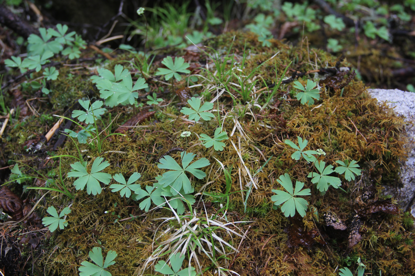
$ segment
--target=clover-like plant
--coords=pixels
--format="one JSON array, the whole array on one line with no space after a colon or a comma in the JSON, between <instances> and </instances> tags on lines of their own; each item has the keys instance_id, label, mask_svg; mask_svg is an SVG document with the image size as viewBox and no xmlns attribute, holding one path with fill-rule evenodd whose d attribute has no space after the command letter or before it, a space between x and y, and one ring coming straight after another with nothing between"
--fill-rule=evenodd
<instances>
[{"instance_id":1,"label":"clover-like plant","mask_svg":"<svg viewBox=\"0 0 415 276\"><path fill-rule=\"evenodd\" d=\"M11 59L8 59L4 60L4 64L9 67L15 67L19 68L20 72L23 73L27 71L25 64L22 62L21 57L18 57L12 56Z\"/></svg>"},{"instance_id":2,"label":"clover-like plant","mask_svg":"<svg viewBox=\"0 0 415 276\"><path fill-rule=\"evenodd\" d=\"M205 134L201 134L199 139L203 141L203 145L207 148L214 146L214 150L217 151L223 151L223 150L226 145L225 143L221 142L222 141L228 139L227 133L220 128L215 129L214 138L212 138Z\"/></svg>"},{"instance_id":3,"label":"clover-like plant","mask_svg":"<svg viewBox=\"0 0 415 276\"><path fill-rule=\"evenodd\" d=\"M146 186L145 189L146 190L139 188L135 190L135 195L133 195L133 199L138 200L144 199L139 205L139 206L141 210L145 210L145 212L148 212L150 207L152 203L159 207L164 206L166 202L163 196L162 195L163 190L162 187L158 187L156 184L153 186Z\"/></svg>"},{"instance_id":4,"label":"clover-like plant","mask_svg":"<svg viewBox=\"0 0 415 276\"><path fill-rule=\"evenodd\" d=\"M114 260L117 256L116 252L111 250L108 252L104 262L102 251L101 247L95 247L89 252L89 256L95 264L85 261L81 262L81 267L79 267L79 276L110 276L112 275L109 271L105 270L110 266L116 263Z\"/></svg>"},{"instance_id":5,"label":"clover-like plant","mask_svg":"<svg viewBox=\"0 0 415 276\"><path fill-rule=\"evenodd\" d=\"M46 78L46 80L56 80L59 74L59 71L54 67L49 67L51 68L46 68L43 73L43 74Z\"/></svg>"},{"instance_id":6,"label":"clover-like plant","mask_svg":"<svg viewBox=\"0 0 415 276\"><path fill-rule=\"evenodd\" d=\"M53 36L52 29L39 28L39 30L40 36L39 36L35 34L31 34L28 38L28 50L29 54L33 56L36 55L41 55L48 51L52 52L53 54L52 55L60 52L63 48L61 44L58 40L51 40Z\"/></svg>"},{"instance_id":7,"label":"clover-like plant","mask_svg":"<svg viewBox=\"0 0 415 276\"><path fill-rule=\"evenodd\" d=\"M54 55L53 54L51 51L46 51L41 54L43 55L36 55L27 57L22 63L22 65L24 68L33 69L37 72L39 72L44 64L48 63L50 58Z\"/></svg>"},{"instance_id":8,"label":"clover-like plant","mask_svg":"<svg viewBox=\"0 0 415 276\"><path fill-rule=\"evenodd\" d=\"M81 98L79 101L80 105L87 111L75 110L73 111L72 115L74 118L78 117L79 122L84 122L87 124L92 124L96 121L94 120L100 119L102 115L106 112L106 108L100 108L104 105L102 101L95 101L90 107L90 100L85 100L84 102Z\"/></svg>"},{"instance_id":9,"label":"clover-like plant","mask_svg":"<svg viewBox=\"0 0 415 276\"><path fill-rule=\"evenodd\" d=\"M344 162L338 160L335 162L341 165L341 166L336 167L335 172L341 174L345 174L345 179L348 181L355 180L355 175L360 175L361 173L361 169L360 171L359 166L355 160L353 160L349 163L347 160Z\"/></svg>"},{"instance_id":10,"label":"clover-like plant","mask_svg":"<svg viewBox=\"0 0 415 276\"><path fill-rule=\"evenodd\" d=\"M111 164L107 161L102 162L103 158L98 156L94 161L89 174L87 168L87 162L78 162L71 164L72 170L68 173L68 177L76 177L78 178L74 183L75 188L78 190L83 190L87 185L87 193L95 195L100 194L102 190L100 183L101 182L108 185L111 179L111 175L107 173L101 172L103 170Z\"/></svg>"},{"instance_id":11,"label":"clover-like plant","mask_svg":"<svg viewBox=\"0 0 415 276\"><path fill-rule=\"evenodd\" d=\"M155 266L155 271L161 273L165 275L184 276L196 276L195 268L193 267L189 267L182 270L180 270L185 257L185 255L180 256L180 252L179 252L170 256L170 261L171 267L167 265L168 264L164 261L159 261Z\"/></svg>"},{"instance_id":12,"label":"clover-like plant","mask_svg":"<svg viewBox=\"0 0 415 276\"><path fill-rule=\"evenodd\" d=\"M330 185L337 189L341 186L341 182L340 178L332 176L328 176L334 172L333 167L332 165L327 165L329 166L325 167L325 162L323 161L316 161L314 164L317 169L319 173L314 172L310 172L308 175L309 178L312 178L311 182L315 184L317 184L317 188L319 191L324 193L328 190L329 186Z\"/></svg>"},{"instance_id":13,"label":"clover-like plant","mask_svg":"<svg viewBox=\"0 0 415 276\"><path fill-rule=\"evenodd\" d=\"M131 195L131 191L135 191L141 188L140 184L136 184L135 182L141 177L141 173L134 172L130 177L127 183L124 177L121 173L117 174L116 173L113 177L114 180L121 184L113 184L108 187L112 189L112 192L120 192L121 197L126 196L124 197L129 198Z\"/></svg>"},{"instance_id":14,"label":"clover-like plant","mask_svg":"<svg viewBox=\"0 0 415 276\"><path fill-rule=\"evenodd\" d=\"M279 190L272 189L272 191L277 194L273 196L272 195L271 200L275 202L274 205L282 205L281 210L286 217L294 217L296 211L303 217L305 216L308 205L308 202L304 199L297 196L304 196L311 195L309 188L301 190L304 186L303 182L296 181L295 189L293 189L293 185L290 176L286 173L280 176L277 182L281 184L287 192Z\"/></svg>"},{"instance_id":15,"label":"clover-like plant","mask_svg":"<svg viewBox=\"0 0 415 276\"><path fill-rule=\"evenodd\" d=\"M181 167L171 156L167 155L160 159L160 163L157 167L161 169L166 169L171 170L164 173L159 181L159 183L164 187L171 186L170 191L172 195L176 195L183 189L184 193L187 194L193 192L193 188L187 175L186 174L187 171L199 179L206 177L206 173L198 169L210 165L210 162L206 158L202 158L190 164L196 155L197 154L182 152L181 155L182 163Z\"/></svg>"},{"instance_id":16,"label":"clover-like plant","mask_svg":"<svg viewBox=\"0 0 415 276\"><path fill-rule=\"evenodd\" d=\"M91 133L95 131L95 128L92 126L94 125L89 125L84 129L83 129L78 132L73 131L69 129L65 129L65 131L63 131L73 138L77 138L78 142L82 144L86 144L87 143L87 139L92 136Z\"/></svg>"},{"instance_id":17,"label":"clover-like plant","mask_svg":"<svg viewBox=\"0 0 415 276\"><path fill-rule=\"evenodd\" d=\"M207 102L205 102L201 107L201 100L200 98L192 97L192 98L188 100L188 102L191 107L192 108L183 107L181 111L182 114L189 115L189 120L194 120L197 122L202 118L203 120L208 121L215 117L214 116L211 112L207 112L207 111L212 109L213 107L213 103Z\"/></svg>"},{"instance_id":18,"label":"clover-like plant","mask_svg":"<svg viewBox=\"0 0 415 276\"><path fill-rule=\"evenodd\" d=\"M159 99L157 98L157 94L155 93L154 92L152 96L150 95L147 96L147 99L150 101L147 101L147 104L150 105L158 105L161 101L162 103L163 99Z\"/></svg>"},{"instance_id":19,"label":"clover-like plant","mask_svg":"<svg viewBox=\"0 0 415 276\"><path fill-rule=\"evenodd\" d=\"M319 154L319 152L312 150L303 151L305 150L303 149L307 146L308 142L305 138L304 141L302 138L298 136L298 146L291 141L289 140L285 140L284 143L288 145L297 150L297 151L292 154L291 158L298 161L302 156L307 162L315 162L317 159L312 155L315 154Z\"/></svg>"},{"instance_id":20,"label":"clover-like plant","mask_svg":"<svg viewBox=\"0 0 415 276\"><path fill-rule=\"evenodd\" d=\"M319 91L318 89L314 89L314 87L318 84L310 80L307 80L307 83L305 88L299 81L295 81L294 83L294 87L299 90L301 91L296 94L296 96L297 100L301 100L301 104L306 104L307 102L310 106L314 104L314 99L319 100L320 98Z\"/></svg>"},{"instance_id":21,"label":"clover-like plant","mask_svg":"<svg viewBox=\"0 0 415 276\"><path fill-rule=\"evenodd\" d=\"M332 29L337 29L335 30L342 31L345 27L345 25L342 19L340 18L338 18L334 15L329 15L324 18L324 22L329 25Z\"/></svg>"},{"instance_id":22,"label":"clover-like plant","mask_svg":"<svg viewBox=\"0 0 415 276\"><path fill-rule=\"evenodd\" d=\"M155 75L165 75L165 79L168 80L172 78L174 76L177 81L181 81L181 77L179 73L184 73L189 75L190 71L186 69L189 67L189 64L184 62L184 59L181 57L176 57L174 63L171 56L167 56L169 57L164 58L162 62L167 68L158 68L158 70Z\"/></svg>"},{"instance_id":23,"label":"clover-like plant","mask_svg":"<svg viewBox=\"0 0 415 276\"><path fill-rule=\"evenodd\" d=\"M46 226L48 226L50 232L54 232L58 227L62 230L63 229L68 225L68 223L64 218L65 216L71 212L70 207L66 207L61 211L59 215L58 214L56 209L53 205L47 209L47 213L48 213L53 217L45 217L42 219L42 223Z\"/></svg>"}]
</instances>

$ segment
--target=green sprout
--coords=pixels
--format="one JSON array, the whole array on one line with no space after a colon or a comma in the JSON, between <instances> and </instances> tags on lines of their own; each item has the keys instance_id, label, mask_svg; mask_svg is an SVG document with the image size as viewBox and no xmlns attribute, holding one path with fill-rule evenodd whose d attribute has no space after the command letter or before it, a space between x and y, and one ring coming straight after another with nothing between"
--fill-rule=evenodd
<instances>
[{"instance_id":1,"label":"green sprout","mask_svg":"<svg viewBox=\"0 0 415 276\"><path fill-rule=\"evenodd\" d=\"M318 89L312 89L318 84L310 80L307 80L307 84L305 88L299 81L295 81L294 83L294 87L302 92L297 93L296 96L297 100L301 100L301 104L305 105L308 101L308 105L310 105L310 106L314 104L314 99L319 100L320 98Z\"/></svg>"},{"instance_id":2,"label":"green sprout","mask_svg":"<svg viewBox=\"0 0 415 276\"><path fill-rule=\"evenodd\" d=\"M117 256L116 252L111 250L108 252L104 262L102 253L102 249L98 247L95 247L89 252L89 256L95 264L85 261L81 262L81 267L79 267L80 276L111 276L112 274L106 270L110 266L116 263L114 260Z\"/></svg>"},{"instance_id":3,"label":"green sprout","mask_svg":"<svg viewBox=\"0 0 415 276\"><path fill-rule=\"evenodd\" d=\"M141 177L140 173L136 172L132 174L127 183L123 175L120 173L113 176L114 180L121 184L113 184L108 188L112 188L112 192L120 192L121 197L126 196L124 197L129 198L131 195L131 191L135 191L141 188L140 184L136 184L135 182Z\"/></svg>"},{"instance_id":4,"label":"green sprout","mask_svg":"<svg viewBox=\"0 0 415 276\"><path fill-rule=\"evenodd\" d=\"M281 184L287 192L279 190L272 189L272 191L277 194L273 196L272 195L271 200L275 202L274 205L282 205L281 210L286 217L293 217L297 211L303 218L305 216L308 205L308 202L304 199L296 196L304 196L311 195L310 189L306 189L302 190L304 186L303 182L296 181L295 191L293 189L293 185L289 175L286 173L280 176L277 182Z\"/></svg>"},{"instance_id":5,"label":"green sprout","mask_svg":"<svg viewBox=\"0 0 415 276\"><path fill-rule=\"evenodd\" d=\"M190 164L196 155L197 154L182 152L181 155L182 163L181 167L171 156L167 155L160 159L160 163L157 167L161 169L166 169L171 170L164 173L159 181L159 183L165 187L171 186L170 190L173 195L177 195L183 188L184 193L187 194L193 192L193 188L189 179L186 173L187 171L199 179L203 179L207 175L202 171L198 169L210 165L210 162L206 158L202 158Z\"/></svg>"},{"instance_id":6,"label":"green sprout","mask_svg":"<svg viewBox=\"0 0 415 276\"><path fill-rule=\"evenodd\" d=\"M158 68L158 70L155 75L165 75L165 79L168 80L170 79L174 76L177 81L181 81L181 76L178 74L181 73L189 74L191 72L190 71L186 69L189 67L189 64L184 62L184 59L181 57L176 57L174 63L172 57L168 56L168 57L164 58L162 62L167 68Z\"/></svg>"},{"instance_id":7,"label":"green sprout","mask_svg":"<svg viewBox=\"0 0 415 276\"><path fill-rule=\"evenodd\" d=\"M184 255L180 256L180 253L177 253L170 256L170 261L171 267L167 265L168 264L164 261L159 261L155 266L155 271L156 271L165 275L183 276L192 275L190 276L194 276L196 275L195 268L191 267L185 268L187 269L180 270L181 267L185 257Z\"/></svg>"},{"instance_id":8,"label":"green sprout","mask_svg":"<svg viewBox=\"0 0 415 276\"><path fill-rule=\"evenodd\" d=\"M147 101L147 104L150 105L158 105L159 103L163 101L163 99L159 99L157 98L157 94L155 93L153 93L153 96L149 95L148 94L147 99L149 99L149 101Z\"/></svg>"},{"instance_id":9,"label":"green sprout","mask_svg":"<svg viewBox=\"0 0 415 276\"><path fill-rule=\"evenodd\" d=\"M359 166L355 160L353 160L349 163L347 160L344 162L338 160L335 162L339 164L342 166L338 166L335 170L335 172L341 174L345 174L345 179L348 181L355 180L355 175L360 175L361 173L361 169L360 171Z\"/></svg>"},{"instance_id":10,"label":"green sprout","mask_svg":"<svg viewBox=\"0 0 415 276\"><path fill-rule=\"evenodd\" d=\"M288 145L297 150L297 151L292 154L291 158L297 161L302 157L308 162L315 162L317 159L312 155L315 154L320 154L320 152L312 150L304 151L303 151L309 142L305 138L304 140L300 137L299 136L297 137L299 146L298 146L289 140L285 140L284 143Z\"/></svg>"},{"instance_id":11,"label":"green sprout","mask_svg":"<svg viewBox=\"0 0 415 276\"><path fill-rule=\"evenodd\" d=\"M328 176L335 171L333 171L333 166L331 165L325 167L325 162L323 161L318 161L314 163L319 173L314 172L310 172L308 175L309 178L312 178L311 182L315 184L317 183L317 189L321 192L325 192L328 190L329 186L330 185L337 189L341 186L341 182L340 178L331 176Z\"/></svg>"},{"instance_id":12,"label":"green sprout","mask_svg":"<svg viewBox=\"0 0 415 276\"><path fill-rule=\"evenodd\" d=\"M95 101L90 107L90 100L86 100L84 101L80 99L79 101L80 105L87 111L75 110L74 110L72 114L73 118L79 117L78 118L79 122L84 122L87 124L92 124L94 123L96 119L100 119L102 114L103 115L106 111L106 109L100 107L104 104L103 103L102 101Z\"/></svg>"},{"instance_id":13,"label":"green sprout","mask_svg":"<svg viewBox=\"0 0 415 276\"><path fill-rule=\"evenodd\" d=\"M332 29L337 29L335 30L342 31L345 27L345 25L342 19L340 18L338 18L334 15L329 15L324 18L324 22L329 25Z\"/></svg>"},{"instance_id":14,"label":"green sprout","mask_svg":"<svg viewBox=\"0 0 415 276\"><path fill-rule=\"evenodd\" d=\"M228 139L227 133L220 128L215 129L214 138L212 138L205 134L201 134L199 139L203 141L203 145L207 148L214 146L214 150L217 151L223 151L223 150L226 145L226 144L220 141Z\"/></svg>"},{"instance_id":15,"label":"green sprout","mask_svg":"<svg viewBox=\"0 0 415 276\"><path fill-rule=\"evenodd\" d=\"M51 68L46 68L44 72L43 73L43 74L46 78L46 80L56 80L59 74L59 71L54 67L49 67Z\"/></svg>"},{"instance_id":16,"label":"green sprout","mask_svg":"<svg viewBox=\"0 0 415 276\"><path fill-rule=\"evenodd\" d=\"M58 227L62 230L63 229L68 225L68 223L64 218L65 216L71 212L70 207L66 207L61 211L59 216L55 207L52 206L47 209L47 213L48 213L53 217L45 217L42 219L42 223L46 226L48 226L50 232L54 232Z\"/></svg>"},{"instance_id":17,"label":"green sprout","mask_svg":"<svg viewBox=\"0 0 415 276\"><path fill-rule=\"evenodd\" d=\"M193 120L197 122L202 118L203 120L208 121L215 117L212 113L208 112L207 111L213 108L213 103L207 102L205 102L201 107L201 99L199 98L192 97L192 98L188 100L189 105L193 108L192 109L185 107L182 108L181 113L187 115L189 115L189 120Z\"/></svg>"},{"instance_id":18,"label":"green sprout","mask_svg":"<svg viewBox=\"0 0 415 276\"><path fill-rule=\"evenodd\" d=\"M73 183L77 190L83 190L87 185L87 193L95 195L100 194L102 190L100 183L101 182L108 185L111 179L111 174L100 172L111 164L107 161L102 162L103 158L98 156L94 161L91 169L91 173L88 173L87 166L86 162L78 162L71 164L72 170L68 173L68 177L75 177L79 178Z\"/></svg>"}]
</instances>

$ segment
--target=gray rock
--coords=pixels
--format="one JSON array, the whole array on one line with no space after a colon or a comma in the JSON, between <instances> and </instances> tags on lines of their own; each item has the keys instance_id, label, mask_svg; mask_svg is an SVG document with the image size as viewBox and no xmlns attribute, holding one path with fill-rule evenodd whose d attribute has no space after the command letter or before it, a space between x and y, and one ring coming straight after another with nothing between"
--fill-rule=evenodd
<instances>
[{"instance_id":1,"label":"gray rock","mask_svg":"<svg viewBox=\"0 0 415 276\"><path fill-rule=\"evenodd\" d=\"M402 188L391 188L385 189L384 193L387 194L393 195L395 199L399 202L399 206L405 211L410 211L415 218L415 93L402 91L397 89L393 90L375 89L369 89L369 94L380 102L386 101L387 105L393 108L396 114L404 116L409 124L407 128L407 134L411 142L407 145L409 152L407 161L401 161L401 171L399 175Z\"/></svg>"}]
</instances>

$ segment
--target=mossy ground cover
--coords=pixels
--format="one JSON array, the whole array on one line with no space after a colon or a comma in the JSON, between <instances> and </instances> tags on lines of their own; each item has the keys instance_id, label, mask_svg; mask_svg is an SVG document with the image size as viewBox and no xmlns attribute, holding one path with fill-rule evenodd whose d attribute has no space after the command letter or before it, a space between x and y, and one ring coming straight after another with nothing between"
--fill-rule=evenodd
<instances>
[{"instance_id":1,"label":"mossy ground cover","mask_svg":"<svg viewBox=\"0 0 415 276\"><path fill-rule=\"evenodd\" d=\"M415 269L413 227L410 218L393 207L393 203L380 196L384 185L394 185L399 169L398 160L406 157L404 148L406 123L385 105L370 97L364 84L355 79L352 72L341 73L338 68L350 66L348 61L309 47L306 39L295 48L271 39L272 47L263 47L253 33L230 32L209 40L204 45L202 52L170 49L168 53L157 55L146 79L150 89L139 94L138 102L143 106L115 106L103 116L102 135L108 134L133 117L146 118L125 127L124 136L112 136L103 141L101 154L95 146L81 145L69 139L53 154L78 156L77 144L85 160L92 161L99 155L111 164L104 171L111 174L121 173L127 177L134 172L141 173L140 186L153 185L157 176L163 173L157 166L163 156L168 155L179 161L182 151L196 153L196 159L207 158L211 164L203 169L208 176L203 179L191 178L197 198L190 214L188 207L185 214L200 219L211 218L226 223L239 237L219 228L214 233L235 248L224 247L225 254L217 254L213 260L197 249L202 275L215 275L219 269L236 271L240 275L337 275L340 267L355 268L358 256L362 259L367 271L375 275L411 275ZM88 260L88 252L94 247L101 247L105 253L111 250L117 252L116 263L108 268L112 275L156 275L153 263L145 268L144 263L172 234L168 229L180 229L181 223L164 218L174 217L169 208L154 208L147 212L140 210L138 202L120 196L105 186L101 194L93 196L72 187L73 178L64 178L65 184L75 196L73 200L59 193L51 192L37 205L36 212L43 218L48 207L53 205L59 209L70 205L72 211L67 217L68 227L52 233L36 224L21 224L21 228L8 229L10 237L30 240L19 245L32 264L31 274L76 275L81 262ZM29 150L24 144L36 134L40 138L53 124L55 120L31 115L25 123L14 121L4 139L3 159L20 163L24 174L36 176L40 172L58 171L59 160L47 158L55 139L39 151ZM304 160L296 161L291 158L293 150L283 142L287 139L296 142L298 136L308 140L308 149L325 151L324 161L331 164L338 160L357 160L362 169L362 176L353 181L342 180L342 190L330 188L323 196L306 177L313 167ZM99 93L89 78L96 72L91 64L82 63L63 69L58 79L53 83L48 101L34 104L42 113L62 115L75 106L80 97L99 98ZM307 215L286 218L281 210L273 208L272 190L280 187L276 180L286 172L312 190ZM162 58L167 55L184 58L191 66L192 73L181 81L168 81L154 76ZM189 97L198 95L213 101L215 118L210 121L191 122L180 111ZM337 68L334 74L326 74L326 80L321 81L320 99L313 105L303 105L297 100L291 79L297 79L305 85L308 78L317 81L329 68ZM204 147L198 137L202 133L212 136L218 125L230 136L223 151ZM105 66L110 70L121 63L133 73L140 74L133 66L139 57L132 53L112 52L114 59ZM238 91L238 77L248 83L259 79L249 93L250 101L243 101ZM217 66L210 57L216 56L219 61L231 57L223 67L235 73L218 82ZM226 181L221 165L232 170L228 209L223 209L226 199L213 196L226 194ZM332 213L348 227L346 231L328 225L323 214ZM279 87L268 107L262 109L275 84L283 76L289 79ZM154 92L164 101L160 105L151 107L145 104L147 95ZM45 192L32 190L23 195L34 204ZM60 162L65 176L74 160L63 157ZM10 188L19 195L24 187L14 183ZM86 50L82 53L87 58L94 56L94 51ZM28 90L28 97L34 97L40 92ZM185 131L191 131L189 138L180 136ZM258 71L250 78L246 77L259 66ZM286 76L281 75L288 66ZM184 265L188 266L188 253ZM372 195L364 197L369 190Z\"/></svg>"}]
</instances>

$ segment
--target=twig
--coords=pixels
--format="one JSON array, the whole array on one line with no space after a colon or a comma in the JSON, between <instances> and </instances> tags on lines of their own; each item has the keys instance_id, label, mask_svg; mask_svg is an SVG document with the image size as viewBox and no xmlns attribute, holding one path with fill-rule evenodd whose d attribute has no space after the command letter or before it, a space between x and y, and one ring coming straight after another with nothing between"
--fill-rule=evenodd
<instances>
[{"instance_id":1,"label":"twig","mask_svg":"<svg viewBox=\"0 0 415 276\"><path fill-rule=\"evenodd\" d=\"M351 122L355 128L356 130L355 134L357 135L358 132L365 140L367 142L366 138L363 136L363 135L357 128L353 122L350 118L348 118Z\"/></svg>"},{"instance_id":2,"label":"twig","mask_svg":"<svg viewBox=\"0 0 415 276\"><path fill-rule=\"evenodd\" d=\"M2 127L0 131L0 137L2 136L8 123L10 116L14 113L14 109L11 109L4 122Z\"/></svg>"}]
</instances>

